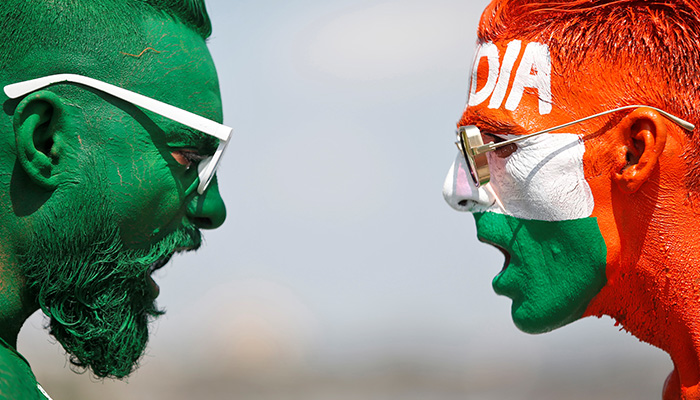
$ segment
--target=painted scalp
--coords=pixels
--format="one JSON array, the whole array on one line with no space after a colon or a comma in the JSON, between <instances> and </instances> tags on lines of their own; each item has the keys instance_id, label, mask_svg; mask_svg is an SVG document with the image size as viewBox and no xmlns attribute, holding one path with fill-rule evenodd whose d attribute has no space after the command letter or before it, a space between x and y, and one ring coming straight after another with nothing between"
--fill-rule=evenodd
<instances>
[{"instance_id":1,"label":"painted scalp","mask_svg":"<svg viewBox=\"0 0 700 400\"><path fill-rule=\"evenodd\" d=\"M591 68L615 84L593 89L602 91L610 101L594 112L630 104L644 104L665 110L697 126L700 121L700 92L697 88L700 75L700 0L493 0L482 15L478 30L479 42L519 40L541 42L549 46L554 69L558 65L576 65L587 64ZM685 183L690 195L700 201L700 133L686 133L692 139L684 154L688 167ZM567 75L566 79L575 80L576 76ZM463 118L458 125L464 125L467 121ZM562 72L566 75L576 68Z\"/></svg>"}]
</instances>

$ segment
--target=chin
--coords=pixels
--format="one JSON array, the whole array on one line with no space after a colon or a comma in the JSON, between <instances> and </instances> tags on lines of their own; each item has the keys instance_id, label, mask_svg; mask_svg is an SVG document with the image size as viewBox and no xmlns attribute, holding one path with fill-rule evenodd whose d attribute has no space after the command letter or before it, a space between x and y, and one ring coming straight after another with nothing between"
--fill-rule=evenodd
<instances>
[{"instance_id":1,"label":"chin","mask_svg":"<svg viewBox=\"0 0 700 400\"><path fill-rule=\"evenodd\" d=\"M526 303L521 303L514 301L511 310L511 315L514 323L519 330L529 334L540 334L549 332L571 323L581 318L582 314L577 311L572 312L566 312L569 310L563 309L559 310L550 308L538 307L535 305Z\"/></svg>"}]
</instances>

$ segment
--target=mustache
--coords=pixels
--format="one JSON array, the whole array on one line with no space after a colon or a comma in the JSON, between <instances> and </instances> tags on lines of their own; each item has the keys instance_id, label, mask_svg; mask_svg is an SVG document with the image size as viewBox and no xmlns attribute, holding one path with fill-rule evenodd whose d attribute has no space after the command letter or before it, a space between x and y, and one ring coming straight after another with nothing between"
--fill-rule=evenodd
<instances>
[{"instance_id":1,"label":"mustache","mask_svg":"<svg viewBox=\"0 0 700 400\"><path fill-rule=\"evenodd\" d=\"M32 234L17 250L18 263L25 278L30 297L48 318L48 330L66 350L69 362L76 371L91 370L96 377L108 377L120 379L130 374L138 364L148 342L148 323L165 312L157 307L153 298L151 285L144 275L152 265L160 260L167 261L174 253L199 249L202 243L202 236L197 228L186 220L172 227L173 231L163 231L164 236L153 236L144 247L134 248L125 245L114 202L104 180L99 177L106 175L104 166L93 159L91 153L82 153L81 161L86 171L99 171L80 176L81 190L75 190L67 202L50 202L38 210L33 218Z\"/></svg>"},{"instance_id":2,"label":"mustache","mask_svg":"<svg viewBox=\"0 0 700 400\"><path fill-rule=\"evenodd\" d=\"M183 226L167 235L152 247L164 254L170 254L188 251L194 251L200 249L202 242L202 237L201 232L197 228L190 226Z\"/></svg>"},{"instance_id":3,"label":"mustache","mask_svg":"<svg viewBox=\"0 0 700 400\"><path fill-rule=\"evenodd\" d=\"M175 253L178 253L197 250L201 247L202 241L202 235L198 228L191 227L183 227L169 234L155 245L156 249L156 253L149 256L150 259L157 258L148 265L147 273L150 274L166 265Z\"/></svg>"}]
</instances>

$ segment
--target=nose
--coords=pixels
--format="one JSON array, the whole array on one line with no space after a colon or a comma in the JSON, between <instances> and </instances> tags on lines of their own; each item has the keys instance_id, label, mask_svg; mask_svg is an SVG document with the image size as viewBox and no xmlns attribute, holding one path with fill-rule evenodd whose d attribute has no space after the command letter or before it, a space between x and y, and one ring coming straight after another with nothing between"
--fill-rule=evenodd
<instances>
[{"instance_id":1,"label":"nose","mask_svg":"<svg viewBox=\"0 0 700 400\"><path fill-rule=\"evenodd\" d=\"M477 188L473 180L466 164L463 156L458 154L448 173L443 186L443 195L447 203L453 208L458 211L471 211L476 208L483 209L493 204L495 200L490 192L482 188Z\"/></svg>"},{"instance_id":2,"label":"nose","mask_svg":"<svg viewBox=\"0 0 700 400\"><path fill-rule=\"evenodd\" d=\"M226 218L226 208L219 192L217 176L215 176L210 183L208 187L203 194L194 196L188 205L187 210L187 216L199 229L216 229L222 225Z\"/></svg>"}]
</instances>

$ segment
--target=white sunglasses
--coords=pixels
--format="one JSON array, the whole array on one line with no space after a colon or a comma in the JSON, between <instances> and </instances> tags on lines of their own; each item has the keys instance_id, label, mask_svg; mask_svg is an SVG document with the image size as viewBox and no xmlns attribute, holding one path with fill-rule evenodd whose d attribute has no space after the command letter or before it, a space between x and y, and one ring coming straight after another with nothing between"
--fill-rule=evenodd
<instances>
[{"instance_id":1,"label":"white sunglasses","mask_svg":"<svg viewBox=\"0 0 700 400\"><path fill-rule=\"evenodd\" d=\"M15 99L51 85L64 82L76 83L96 89L155 113L196 130L219 139L219 146L213 155L202 160L198 165L198 173L199 183L197 187L198 194L203 194L207 188L215 174L222 156L229 142L233 129L229 127L187 111L137 93L99 80L76 74L57 74L11 84L4 87L5 94L11 99Z\"/></svg>"}]
</instances>

